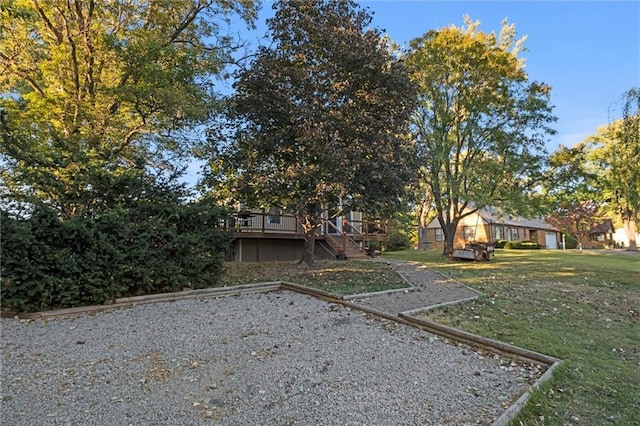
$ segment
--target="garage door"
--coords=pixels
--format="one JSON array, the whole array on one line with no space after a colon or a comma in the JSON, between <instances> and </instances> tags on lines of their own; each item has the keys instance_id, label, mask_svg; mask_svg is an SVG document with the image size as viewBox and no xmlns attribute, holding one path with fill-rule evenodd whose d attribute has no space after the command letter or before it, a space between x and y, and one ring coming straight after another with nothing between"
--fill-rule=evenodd
<instances>
[{"instance_id":1,"label":"garage door","mask_svg":"<svg viewBox=\"0 0 640 426\"><path fill-rule=\"evenodd\" d=\"M556 235L555 233L551 233L547 232L545 236L545 244L547 249L557 249L558 245Z\"/></svg>"}]
</instances>

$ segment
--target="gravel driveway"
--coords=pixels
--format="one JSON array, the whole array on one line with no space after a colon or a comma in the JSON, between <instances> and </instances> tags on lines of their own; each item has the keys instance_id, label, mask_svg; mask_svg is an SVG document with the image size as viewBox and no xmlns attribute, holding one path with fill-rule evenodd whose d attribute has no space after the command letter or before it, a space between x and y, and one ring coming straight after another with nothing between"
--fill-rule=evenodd
<instances>
[{"instance_id":1,"label":"gravel driveway","mask_svg":"<svg viewBox=\"0 0 640 426\"><path fill-rule=\"evenodd\" d=\"M489 424L524 391L540 372L537 366L514 363L494 355L461 346L417 329L294 292L281 291L237 296L149 304L70 319L28 321L2 318L1 368L2 425L190 425L213 424L242 425L350 425Z\"/></svg>"}]
</instances>

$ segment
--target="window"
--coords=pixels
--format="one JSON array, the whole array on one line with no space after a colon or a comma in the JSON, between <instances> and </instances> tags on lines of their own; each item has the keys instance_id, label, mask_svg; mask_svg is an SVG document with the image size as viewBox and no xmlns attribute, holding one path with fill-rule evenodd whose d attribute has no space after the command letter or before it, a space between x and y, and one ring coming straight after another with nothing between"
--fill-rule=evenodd
<instances>
[{"instance_id":1,"label":"window","mask_svg":"<svg viewBox=\"0 0 640 426\"><path fill-rule=\"evenodd\" d=\"M503 240L504 238L504 229L502 225L495 225L494 230L494 238L496 241L499 240Z\"/></svg>"},{"instance_id":2,"label":"window","mask_svg":"<svg viewBox=\"0 0 640 426\"><path fill-rule=\"evenodd\" d=\"M519 240L519 229L517 228L513 228L512 231L512 240Z\"/></svg>"},{"instance_id":3,"label":"window","mask_svg":"<svg viewBox=\"0 0 640 426\"><path fill-rule=\"evenodd\" d=\"M435 241L444 241L444 239L443 230L440 228L436 228L435 231Z\"/></svg>"},{"instance_id":4,"label":"window","mask_svg":"<svg viewBox=\"0 0 640 426\"><path fill-rule=\"evenodd\" d=\"M507 227L507 239L511 241L518 240L518 233L517 228L513 228L509 227L508 229Z\"/></svg>"},{"instance_id":5,"label":"window","mask_svg":"<svg viewBox=\"0 0 640 426\"><path fill-rule=\"evenodd\" d=\"M463 228L464 240L467 241L471 241L475 240L475 227L465 227Z\"/></svg>"},{"instance_id":6,"label":"window","mask_svg":"<svg viewBox=\"0 0 640 426\"><path fill-rule=\"evenodd\" d=\"M281 210L276 207L271 207L268 212L267 219L267 223L270 224L280 224L281 222Z\"/></svg>"}]
</instances>

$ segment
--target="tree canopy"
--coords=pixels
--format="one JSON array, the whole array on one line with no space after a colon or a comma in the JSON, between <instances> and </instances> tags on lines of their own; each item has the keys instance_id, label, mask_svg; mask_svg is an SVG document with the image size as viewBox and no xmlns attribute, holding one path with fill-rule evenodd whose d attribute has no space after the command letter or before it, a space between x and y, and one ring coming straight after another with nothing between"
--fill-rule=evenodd
<instances>
[{"instance_id":1,"label":"tree canopy","mask_svg":"<svg viewBox=\"0 0 640 426\"><path fill-rule=\"evenodd\" d=\"M52 1L18 0L0 5L0 84L2 179L3 190L8 197L45 200L57 209L63 217L71 217L92 203L92 187L107 177L116 177L135 169L149 168L174 172L182 164L173 161L191 152L190 132L197 125L206 122L217 102L212 80L230 60L236 42L226 34L225 24L233 14L238 14L248 22L253 22L255 11L253 0L228 1L224 0L126 1L110 2L90 0Z\"/></svg>"},{"instance_id":2,"label":"tree canopy","mask_svg":"<svg viewBox=\"0 0 640 426\"><path fill-rule=\"evenodd\" d=\"M516 40L514 26L504 21L499 35L479 31L479 22L473 22L466 16L465 27L460 28L453 26L429 32L411 42L407 60L413 79L419 86L419 104L412 118L411 130L418 145L421 164L420 177L431 189L437 213L445 238L445 254L452 254L455 230L460 219L488 205L498 207L507 212L521 213L532 206L530 199L541 176L541 167L544 162L546 137L554 132L548 125L555 120L549 103L550 87L544 83L530 82L524 68L523 60L518 57L524 39Z\"/></svg>"},{"instance_id":3,"label":"tree canopy","mask_svg":"<svg viewBox=\"0 0 640 426\"><path fill-rule=\"evenodd\" d=\"M234 198L251 206L276 206L296 215L303 225L307 236L304 261L313 262L314 231L327 218L349 209L358 209L372 216L393 210L406 183L412 176L412 145L406 138L407 122L414 103L414 87L402 62L391 54L387 42L377 29L370 28L371 16L352 1L332 0L294 0L274 2L275 15L268 23L273 44L260 49L248 68L239 73L229 110L230 127L218 147L212 162L212 174L232 191Z\"/></svg>"},{"instance_id":4,"label":"tree canopy","mask_svg":"<svg viewBox=\"0 0 640 426\"><path fill-rule=\"evenodd\" d=\"M589 152L585 144L579 144L570 149L562 145L550 155L548 175L542 186L545 201L549 212L546 221L562 231L571 235L576 239L579 248L582 249L582 241L591 231L606 218L603 214L601 194L597 188L597 174L588 164L587 160Z\"/></svg>"},{"instance_id":5,"label":"tree canopy","mask_svg":"<svg viewBox=\"0 0 640 426\"><path fill-rule=\"evenodd\" d=\"M612 213L617 214L621 220L629 241L629 250L637 250L637 243L635 235L638 230L638 218L640 211L640 88L631 88L621 97L622 107L621 116L607 125L598 129L597 133L589 137L585 142L589 152L587 160L592 170L598 175L597 184Z\"/></svg>"}]
</instances>

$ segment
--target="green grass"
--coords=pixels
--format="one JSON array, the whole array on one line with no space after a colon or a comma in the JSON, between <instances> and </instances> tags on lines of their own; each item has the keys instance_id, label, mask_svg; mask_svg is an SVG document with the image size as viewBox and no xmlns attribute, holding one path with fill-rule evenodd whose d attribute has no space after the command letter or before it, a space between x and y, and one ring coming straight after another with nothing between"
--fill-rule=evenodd
<instances>
[{"instance_id":1,"label":"green grass","mask_svg":"<svg viewBox=\"0 0 640 426\"><path fill-rule=\"evenodd\" d=\"M342 296L343 295L371 292L388 289L408 287L406 283L386 263L365 261L318 261L311 267L298 265L297 262L226 263L226 271L221 284L227 286L251 283L275 281L286 281L307 286Z\"/></svg>"},{"instance_id":2,"label":"green grass","mask_svg":"<svg viewBox=\"0 0 640 426\"><path fill-rule=\"evenodd\" d=\"M418 261L483 292L484 296L471 302L430 312L424 318L560 358L565 361L553 376L533 397L513 424L521 425L640 425L640 255L620 252L588 252L549 250L521 251L499 250L490 262L468 262L447 260L437 251L406 251L386 254L390 258Z\"/></svg>"}]
</instances>

